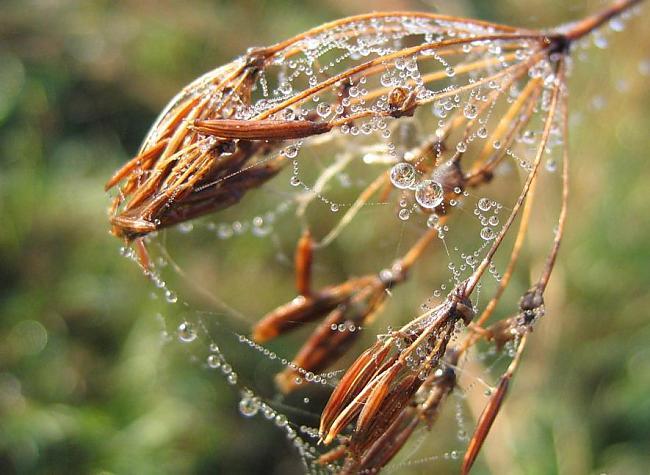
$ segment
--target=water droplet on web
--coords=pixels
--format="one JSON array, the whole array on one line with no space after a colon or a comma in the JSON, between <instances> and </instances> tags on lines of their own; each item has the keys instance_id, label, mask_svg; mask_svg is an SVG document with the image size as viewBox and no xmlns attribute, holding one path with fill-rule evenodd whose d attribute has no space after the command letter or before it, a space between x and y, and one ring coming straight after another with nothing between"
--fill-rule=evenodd
<instances>
[{"instance_id":1,"label":"water droplet on web","mask_svg":"<svg viewBox=\"0 0 650 475\"><path fill-rule=\"evenodd\" d=\"M485 240L490 240L494 239L495 235L493 230L492 229L492 228L486 226L481 229L480 234L481 238Z\"/></svg>"},{"instance_id":2,"label":"water droplet on web","mask_svg":"<svg viewBox=\"0 0 650 475\"><path fill-rule=\"evenodd\" d=\"M463 153L466 152L467 148L467 146L466 142L462 141L461 141L457 144L456 148L459 153Z\"/></svg>"},{"instance_id":3,"label":"water droplet on web","mask_svg":"<svg viewBox=\"0 0 650 475\"><path fill-rule=\"evenodd\" d=\"M339 210L339 205L335 203L331 203L330 206L330 211L334 213L338 212Z\"/></svg>"},{"instance_id":4,"label":"water droplet on web","mask_svg":"<svg viewBox=\"0 0 650 475\"><path fill-rule=\"evenodd\" d=\"M553 159L548 159L546 162L546 170L552 173L556 171L557 169L557 162Z\"/></svg>"},{"instance_id":5,"label":"water droplet on web","mask_svg":"<svg viewBox=\"0 0 650 475\"><path fill-rule=\"evenodd\" d=\"M493 148L498 150L499 149L501 148L501 141L499 140L495 140L493 143Z\"/></svg>"},{"instance_id":6,"label":"water droplet on web","mask_svg":"<svg viewBox=\"0 0 650 475\"><path fill-rule=\"evenodd\" d=\"M419 205L425 208L430 209L434 208L442 203L444 196L444 192L442 186L437 182L433 180L424 180L417 185L415 192L415 198Z\"/></svg>"},{"instance_id":7,"label":"water droplet on web","mask_svg":"<svg viewBox=\"0 0 650 475\"><path fill-rule=\"evenodd\" d=\"M283 150L282 154L286 157L292 159L290 158L295 158L298 154L298 149L299 148L294 145L290 145Z\"/></svg>"},{"instance_id":8,"label":"water droplet on web","mask_svg":"<svg viewBox=\"0 0 650 475\"><path fill-rule=\"evenodd\" d=\"M434 214L433 214L429 216L427 220L427 225L429 228L433 228L438 224L439 220L439 219L438 215Z\"/></svg>"},{"instance_id":9,"label":"water droplet on web","mask_svg":"<svg viewBox=\"0 0 650 475\"><path fill-rule=\"evenodd\" d=\"M619 32L623 31L625 28L625 24L621 18L619 17L615 17L610 20L609 25L609 26L612 31Z\"/></svg>"},{"instance_id":10,"label":"water droplet on web","mask_svg":"<svg viewBox=\"0 0 650 475\"><path fill-rule=\"evenodd\" d=\"M486 138L488 136L488 132L486 128L484 127L482 127L478 129L477 133L478 137L482 138Z\"/></svg>"},{"instance_id":11,"label":"water droplet on web","mask_svg":"<svg viewBox=\"0 0 650 475\"><path fill-rule=\"evenodd\" d=\"M385 87L389 87L393 85L393 78L391 73L390 72L386 72L381 75L380 79L381 85Z\"/></svg>"},{"instance_id":12,"label":"water droplet on web","mask_svg":"<svg viewBox=\"0 0 650 475\"><path fill-rule=\"evenodd\" d=\"M218 355L214 354L212 354L207 357L207 364L209 368L215 369L219 368L221 365L221 359Z\"/></svg>"},{"instance_id":13,"label":"water droplet on web","mask_svg":"<svg viewBox=\"0 0 650 475\"><path fill-rule=\"evenodd\" d=\"M463 112L465 117L469 119L473 119L477 117L478 113L478 109L476 105L472 104L467 104L464 109Z\"/></svg>"},{"instance_id":14,"label":"water droplet on web","mask_svg":"<svg viewBox=\"0 0 650 475\"><path fill-rule=\"evenodd\" d=\"M190 222L184 222L186 223L181 223L178 225L178 229L180 232L185 234L191 232L193 229L193 224Z\"/></svg>"},{"instance_id":15,"label":"water droplet on web","mask_svg":"<svg viewBox=\"0 0 650 475\"><path fill-rule=\"evenodd\" d=\"M293 88L292 87L291 83L287 82L284 82L280 85L279 90L282 94L283 94L287 95L291 93Z\"/></svg>"},{"instance_id":16,"label":"water droplet on web","mask_svg":"<svg viewBox=\"0 0 650 475\"><path fill-rule=\"evenodd\" d=\"M177 330L179 341L187 343L194 341L197 337L196 331L194 329L192 324L188 322L183 322L178 326Z\"/></svg>"},{"instance_id":17,"label":"water droplet on web","mask_svg":"<svg viewBox=\"0 0 650 475\"><path fill-rule=\"evenodd\" d=\"M593 34L593 41L596 47L601 48L599 49L604 49L608 47L608 41L606 37L600 33L598 32L597 32Z\"/></svg>"},{"instance_id":18,"label":"water droplet on web","mask_svg":"<svg viewBox=\"0 0 650 475\"><path fill-rule=\"evenodd\" d=\"M251 417L255 416L258 412L260 407L259 401L255 398L248 397L244 397L239 404L239 409L240 413L246 417Z\"/></svg>"},{"instance_id":19,"label":"water droplet on web","mask_svg":"<svg viewBox=\"0 0 650 475\"><path fill-rule=\"evenodd\" d=\"M178 299L177 295L171 290L167 289L165 292L165 298L168 303L176 303Z\"/></svg>"},{"instance_id":20,"label":"water droplet on web","mask_svg":"<svg viewBox=\"0 0 650 475\"><path fill-rule=\"evenodd\" d=\"M331 106L326 103L323 102L319 103L316 109L317 113L319 116L324 118L328 116L331 112Z\"/></svg>"},{"instance_id":21,"label":"water droplet on web","mask_svg":"<svg viewBox=\"0 0 650 475\"><path fill-rule=\"evenodd\" d=\"M446 66L445 72L448 77L452 77L455 76L456 73L453 67L449 66L447 68Z\"/></svg>"},{"instance_id":22,"label":"water droplet on web","mask_svg":"<svg viewBox=\"0 0 650 475\"><path fill-rule=\"evenodd\" d=\"M404 208L398 212L398 216L401 220L405 221L409 219L410 217L410 212L408 209Z\"/></svg>"},{"instance_id":23,"label":"water droplet on web","mask_svg":"<svg viewBox=\"0 0 650 475\"><path fill-rule=\"evenodd\" d=\"M413 165L403 162L401 162L394 165L391 170L390 175L390 179L393 185L397 188L402 189L406 189L411 188L414 184L416 180L416 171Z\"/></svg>"},{"instance_id":24,"label":"water droplet on web","mask_svg":"<svg viewBox=\"0 0 650 475\"><path fill-rule=\"evenodd\" d=\"M283 414L277 414L275 418L275 422L276 426L280 427L284 427L286 426L288 422L287 417Z\"/></svg>"}]
</instances>

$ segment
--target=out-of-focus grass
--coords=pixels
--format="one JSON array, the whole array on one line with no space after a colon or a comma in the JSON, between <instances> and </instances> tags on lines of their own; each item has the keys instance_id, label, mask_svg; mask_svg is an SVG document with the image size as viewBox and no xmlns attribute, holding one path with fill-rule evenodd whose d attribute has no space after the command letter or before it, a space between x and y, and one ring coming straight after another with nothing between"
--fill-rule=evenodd
<instances>
[{"instance_id":1,"label":"out-of-focus grass","mask_svg":"<svg viewBox=\"0 0 650 475\"><path fill-rule=\"evenodd\" d=\"M365 2L309 1L78 2L80 1L4 1L0 18L0 324L0 473L289 473L300 469L293 452L272 426L256 419L244 422L237 414L236 397L224 383L191 364L177 345L161 346L160 302L148 298L151 288L133 266L118 256L119 243L107 234L103 182L134 151L157 112L182 84L252 46L270 43L329 19L378 8L428 8L426 1ZM571 145L573 187L568 232L547 303L548 314L536 332L501 419L497 423L477 473L644 473L650 463L650 245L648 134L650 129L649 54L642 46L650 44L646 11L627 31L610 36L612 47L575 63L571 101L575 121ZM576 8L542 0L480 2L439 2L440 10L529 26L554 25L598 8L600 1ZM427 474L431 465L417 469Z\"/></svg>"}]
</instances>

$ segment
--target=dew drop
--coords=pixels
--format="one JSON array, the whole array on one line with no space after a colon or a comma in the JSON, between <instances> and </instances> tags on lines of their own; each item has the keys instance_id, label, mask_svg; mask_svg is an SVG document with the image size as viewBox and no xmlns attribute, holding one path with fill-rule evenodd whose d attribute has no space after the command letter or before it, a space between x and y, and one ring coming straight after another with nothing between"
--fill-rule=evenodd
<instances>
[{"instance_id":1,"label":"dew drop","mask_svg":"<svg viewBox=\"0 0 650 475\"><path fill-rule=\"evenodd\" d=\"M177 330L179 341L187 343L194 341L197 337L196 331L194 329L192 324L188 322L183 322L178 326Z\"/></svg>"},{"instance_id":2,"label":"dew drop","mask_svg":"<svg viewBox=\"0 0 650 475\"><path fill-rule=\"evenodd\" d=\"M275 425L279 427L284 427L286 426L288 422L287 417L283 414L277 414L275 418Z\"/></svg>"},{"instance_id":3,"label":"dew drop","mask_svg":"<svg viewBox=\"0 0 650 475\"><path fill-rule=\"evenodd\" d=\"M552 159L548 159L545 166L547 171L551 172L552 173L556 171L557 169L557 163L556 161Z\"/></svg>"},{"instance_id":4,"label":"dew drop","mask_svg":"<svg viewBox=\"0 0 650 475\"><path fill-rule=\"evenodd\" d=\"M219 368L221 365L221 360L219 356L215 354L212 354L207 357L207 364L209 368L215 369Z\"/></svg>"},{"instance_id":5,"label":"dew drop","mask_svg":"<svg viewBox=\"0 0 650 475\"><path fill-rule=\"evenodd\" d=\"M486 226L481 229L480 234L481 238L487 241L494 239L495 235L493 230L492 229L492 228Z\"/></svg>"},{"instance_id":6,"label":"dew drop","mask_svg":"<svg viewBox=\"0 0 650 475\"><path fill-rule=\"evenodd\" d=\"M283 150L282 154L286 157L291 159L296 157L298 154L298 149L299 148L294 145L290 145Z\"/></svg>"},{"instance_id":7,"label":"dew drop","mask_svg":"<svg viewBox=\"0 0 650 475\"><path fill-rule=\"evenodd\" d=\"M389 87L393 85L393 78L391 73L390 72L386 72L381 75L380 80L381 83L383 87Z\"/></svg>"},{"instance_id":8,"label":"dew drop","mask_svg":"<svg viewBox=\"0 0 650 475\"><path fill-rule=\"evenodd\" d=\"M444 196L444 192L442 186L437 182L433 180L424 180L417 185L415 192L415 198L419 205L425 208L430 209L434 208L442 203Z\"/></svg>"},{"instance_id":9,"label":"dew drop","mask_svg":"<svg viewBox=\"0 0 650 475\"><path fill-rule=\"evenodd\" d=\"M319 116L324 118L328 116L331 112L331 106L326 103L323 102L319 103L316 109L317 113Z\"/></svg>"},{"instance_id":10,"label":"dew drop","mask_svg":"<svg viewBox=\"0 0 650 475\"><path fill-rule=\"evenodd\" d=\"M413 165L405 162L400 162L393 166L390 173L390 180L395 187L401 189L407 189L412 187L416 180L416 171Z\"/></svg>"},{"instance_id":11,"label":"dew drop","mask_svg":"<svg viewBox=\"0 0 650 475\"><path fill-rule=\"evenodd\" d=\"M251 417L255 416L258 412L260 407L259 402L256 398L244 397L239 403L239 409L240 413L246 417Z\"/></svg>"},{"instance_id":12,"label":"dew drop","mask_svg":"<svg viewBox=\"0 0 650 475\"><path fill-rule=\"evenodd\" d=\"M178 299L176 293L171 290L167 289L165 292L165 298L168 303L176 303Z\"/></svg>"},{"instance_id":13,"label":"dew drop","mask_svg":"<svg viewBox=\"0 0 650 475\"><path fill-rule=\"evenodd\" d=\"M473 119L477 117L478 113L478 109L476 105L474 104L467 104L463 110L464 116L469 119Z\"/></svg>"},{"instance_id":14,"label":"dew drop","mask_svg":"<svg viewBox=\"0 0 650 475\"><path fill-rule=\"evenodd\" d=\"M439 221L439 219L438 215L434 214L433 214L429 216L427 220L427 225L429 228L433 228L436 227Z\"/></svg>"},{"instance_id":15,"label":"dew drop","mask_svg":"<svg viewBox=\"0 0 650 475\"><path fill-rule=\"evenodd\" d=\"M609 25L611 30L616 32L620 32L624 30L625 28L625 24L622 20L621 18L615 17L610 20Z\"/></svg>"}]
</instances>

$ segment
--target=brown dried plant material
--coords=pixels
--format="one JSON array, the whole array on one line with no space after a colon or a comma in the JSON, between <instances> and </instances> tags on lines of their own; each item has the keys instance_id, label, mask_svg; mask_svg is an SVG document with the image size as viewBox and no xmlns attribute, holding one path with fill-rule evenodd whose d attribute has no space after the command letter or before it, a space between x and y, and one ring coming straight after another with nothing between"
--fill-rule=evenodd
<instances>
[{"instance_id":1,"label":"brown dried plant material","mask_svg":"<svg viewBox=\"0 0 650 475\"><path fill-rule=\"evenodd\" d=\"M396 456L418 427L433 429L446 399L457 387L457 372L464 356L481 340L500 350L509 344L517 353L496 385L471 437L460 472L470 471L499 412L534 325L544 314L544 292L557 258L567 216L568 198L568 154L567 65L574 42L635 6L641 0L618 0L601 12L576 23L543 32L436 14L404 12L376 13L337 20L266 48L257 48L196 80L171 101L149 132L138 154L110 178L105 188L117 190L109 211L113 234L135 243L140 262L145 271L152 266L142 237L157 230L235 205L247 194L263 186L286 169L295 173L303 158L296 155L303 144L351 140L355 136L383 135L394 121L407 127L428 104L440 120L426 137L418 136L389 158L390 169L369 173L366 185L336 224L319 241L304 224L294 256L297 297L266 314L253 328L253 340L264 343L314 321L317 326L288 367L275 378L283 393L296 390L298 380L325 371L350 349L364 328L380 313L391 292L397 291L452 216L455 203L475 190L499 179L499 167L512 159L518 161L524 178L518 195L500 229L485 237L484 252L468 274L458 279L444 301L395 331L382 335L354 361L337 384L320 416L319 436L324 444L334 446L318 460L339 473L377 473ZM314 289L311 276L319 250L333 242L364 206L377 196L383 204L399 200L401 210L431 218L433 225L387 270L372 272ZM527 234L542 161L547 150L558 144L562 147L561 204L555 235L542 272L507 318L493 319L515 269ZM481 313L471 300L518 219L518 227L506 269ZM531 126L540 128L528 144L535 157L520 160L514 151ZM306 65L304 76L291 72L291 63ZM300 201L298 217L303 218L307 199ZM337 49L345 53L333 61L328 54Z\"/></svg>"}]
</instances>

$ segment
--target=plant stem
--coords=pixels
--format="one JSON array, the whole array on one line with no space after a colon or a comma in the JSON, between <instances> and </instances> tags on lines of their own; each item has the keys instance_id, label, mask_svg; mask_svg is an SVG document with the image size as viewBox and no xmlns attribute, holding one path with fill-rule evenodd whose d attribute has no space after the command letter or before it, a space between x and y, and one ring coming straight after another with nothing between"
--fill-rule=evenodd
<instances>
[{"instance_id":1,"label":"plant stem","mask_svg":"<svg viewBox=\"0 0 650 475\"><path fill-rule=\"evenodd\" d=\"M628 10L641 2L643 0L618 0L610 6L602 11L597 13L582 20L571 26L570 30L565 33L564 35L570 42L581 38L603 25L604 23Z\"/></svg>"}]
</instances>

